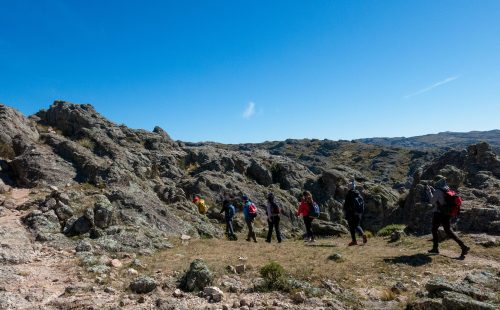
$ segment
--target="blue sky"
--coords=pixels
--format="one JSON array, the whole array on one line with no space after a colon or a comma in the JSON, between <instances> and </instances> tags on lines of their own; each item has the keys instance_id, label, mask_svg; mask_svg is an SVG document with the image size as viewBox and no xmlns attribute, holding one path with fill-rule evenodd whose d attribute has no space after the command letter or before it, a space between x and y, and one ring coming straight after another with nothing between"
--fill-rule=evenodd
<instances>
[{"instance_id":1,"label":"blue sky","mask_svg":"<svg viewBox=\"0 0 500 310\"><path fill-rule=\"evenodd\" d=\"M413 1L239 1L128 1L0 0L0 102L16 108L28 115L48 106L56 99L80 103L91 103L102 114L117 123L150 130L156 125L162 126L174 139L189 141L216 141L230 143L255 142L293 138L348 139L379 136L409 136L446 131L490 130L500 128L500 0Z\"/></svg>"}]
</instances>

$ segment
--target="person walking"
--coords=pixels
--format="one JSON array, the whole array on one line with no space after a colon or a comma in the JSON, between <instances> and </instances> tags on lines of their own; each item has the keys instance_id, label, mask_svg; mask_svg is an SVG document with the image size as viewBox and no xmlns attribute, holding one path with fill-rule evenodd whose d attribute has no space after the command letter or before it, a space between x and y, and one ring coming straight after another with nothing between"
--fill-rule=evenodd
<instances>
[{"instance_id":1,"label":"person walking","mask_svg":"<svg viewBox=\"0 0 500 310\"><path fill-rule=\"evenodd\" d=\"M435 182L435 188L431 186L427 185L426 190L427 195L434 207L433 212L432 228L433 244L432 250L427 251L432 254L439 254L438 228L442 225L448 237L454 240L461 248L461 257L464 257L469 252L470 248L464 244L464 243L451 229L451 216L449 213L446 196L449 195L450 189L445 179L442 178Z\"/></svg>"},{"instance_id":2,"label":"person walking","mask_svg":"<svg viewBox=\"0 0 500 310\"><path fill-rule=\"evenodd\" d=\"M275 198L273 193L269 193L267 197L267 203L266 207L267 209L266 214L267 212L268 232L266 242L271 243L272 234L274 229L276 231L276 235L278 243L282 241L280 229L280 219L281 209L277 203L275 202Z\"/></svg>"},{"instance_id":3,"label":"person walking","mask_svg":"<svg viewBox=\"0 0 500 310\"><path fill-rule=\"evenodd\" d=\"M257 215L257 212L256 207L247 195L243 195L242 199L244 204L243 206L243 210L245 221L247 225L248 230L248 234L246 240L247 241L251 241L252 238L254 242L257 242L256 235L253 228L253 223Z\"/></svg>"},{"instance_id":4,"label":"person walking","mask_svg":"<svg viewBox=\"0 0 500 310\"><path fill-rule=\"evenodd\" d=\"M350 181L348 185L348 191L345 198L344 205L344 212L350 231L352 241L347 246L353 246L358 244L356 238L356 232L362 237L363 243L367 243L367 237L360 225L363 213L364 213L364 201L360 193L356 189L356 185L354 181Z\"/></svg>"},{"instance_id":5,"label":"person walking","mask_svg":"<svg viewBox=\"0 0 500 310\"><path fill-rule=\"evenodd\" d=\"M302 216L306 229L306 237L305 242L315 242L314 234L312 228L312 223L314 219L314 209L317 205L314 201L312 195L309 191L304 191L297 213L297 216Z\"/></svg>"},{"instance_id":6,"label":"person walking","mask_svg":"<svg viewBox=\"0 0 500 310\"><path fill-rule=\"evenodd\" d=\"M226 225L226 234L229 240L237 240L237 238L234 232L233 223L233 219L235 215L235 208L228 199L224 199L223 204L222 211L221 209L220 213L224 213Z\"/></svg>"}]
</instances>

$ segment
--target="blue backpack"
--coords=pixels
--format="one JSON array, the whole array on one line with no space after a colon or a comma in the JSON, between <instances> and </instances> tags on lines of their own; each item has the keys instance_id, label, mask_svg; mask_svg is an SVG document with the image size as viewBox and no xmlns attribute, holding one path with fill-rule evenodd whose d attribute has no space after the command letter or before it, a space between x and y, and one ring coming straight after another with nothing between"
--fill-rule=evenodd
<instances>
[{"instance_id":1,"label":"blue backpack","mask_svg":"<svg viewBox=\"0 0 500 310\"><path fill-rule=\"evenodd\" d=\"M309 217L316 218L318 218L320 214L320 210L319 205L315 202L314 201L311 207L310 205L309 216Z\"/></svg>"}]
</instances>

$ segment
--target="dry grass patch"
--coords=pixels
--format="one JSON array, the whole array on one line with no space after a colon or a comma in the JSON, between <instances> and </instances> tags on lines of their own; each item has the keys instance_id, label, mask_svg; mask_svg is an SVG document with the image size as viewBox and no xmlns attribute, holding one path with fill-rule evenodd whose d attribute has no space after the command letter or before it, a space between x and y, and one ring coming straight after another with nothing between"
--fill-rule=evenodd
<instances>
[{"instance_id":1,"label":"dry grass patch","mask_svg":"<svg viewBox=\"0 0 500 310\"><path fill-rule=\"evenodd\" d=\"M427 255L427 250L432 246L429 237L407 237L405 244L388 244L382 237L372 237L365 246L347 247L348 238L324 239L311 244L300 241L287 240L280 244L276 243L267 244L260 238L258 243L244 241L241 234L238 241L231 241L214 239L194 240L184 244L177 240L173 240L174 248L162 252L150 258L143 258L151 270L161 270L166 274L175 274L188 268L191 261L197 258L202 258L218 277L228 273L226 266L246 263L247 271L240 276L244 279L253 279L261 276L260 271L262 267L272 261L282 266L286 276L308 282L320 288L325 280L334 280L342 287L358 292L360 298L368 298L364 292L373 289L383 293L396 282L402 282L410 289L402 295L410 296L418 290L422 290L426 282L431 278L438 275L453 281L460 279L469 272L478 269L494 268L494 262L500 260L500 248L486 249L475 245L466 237L467 244L472 245L471 254L463 261L457 259L460 251L454 242L448 241L441 245L442 255ZM328 259L334 254L338 254L344 259L341 263ZM395 298L389 288L387 295L380 296L380 299L389 300ZM240 257L247 258L243 262Z\"/></svg>"}]
</instances>

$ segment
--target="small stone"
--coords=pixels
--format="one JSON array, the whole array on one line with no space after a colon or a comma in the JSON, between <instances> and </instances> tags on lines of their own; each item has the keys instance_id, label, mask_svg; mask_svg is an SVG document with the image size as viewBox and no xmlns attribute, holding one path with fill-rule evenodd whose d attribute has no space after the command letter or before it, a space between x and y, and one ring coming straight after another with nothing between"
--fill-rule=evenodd
<instances>
[{"instance_id":1,"label":"small stone","mask_svg":"<svg viewBox=\"0 0 500 310\"><path fill-rule=\"evenodd\" d=\"M229 306L225 305L223 305L222 308L222 310L229 310Z\"/></svg>"},{"instance_id":2,"label":"small stone","mask_svg":"<svg viewBox=\"0 0 500 310\"><path fill-rule=\"evenodd\" d=\"M204 296L210 301L213 302L220 302L222 299L224 295L223 292L217 287L213 286L211 287L205 287L203 291Z\"/></svg>"},{"instance_id":3,"label":"small stone","mask_svg":"<svg viewBox=\"0 0 500 310\"><path fill-rule=\"evenodd\" d=\"M59 190L57 186L51 185L50 184L49 189L54 192L58 192Z\"/></svg>"},{"instance_id":4,"label":"small stone","mask_svg":"<svg viewBox=\"0 0 500 310\"><path fill-rule=\"evenodd\" d=\"M401 294L402 292L406 292L408 290L405 285L401 282L397 282L391 289L392 292L396 294Z\"/></svg>"},{"instance_id":5,"label":"small stone","mask_svg":"<svg viewBox=\"0 0 500 310\"><path fill-rule=\"evenodd\" d=\"M75 251L78 252L88 252L92 251L92 246L89 242L82 240L78 242L75 248Z\"/></svg>"},{"instance_id":6,"label":"small stone","mask_svg":"<svg viewBox=\"0 0 500 310\"><path fill-rule=\"evenodd\" d=\"M186 241L191 239L192 238L188 235L182 234L180 238L181 240Z\"/></svg>"},{"instance_id":7,"label":"small stone","mask_svg":"<svg viewBox=\"0 0 500 310\"><path fill-rule=\"evenodd\" d=\"M130 268L127 270L127 274L130 275L138 275L138 271L132 268Z\"/></svg>"},{"instance_id":8,"label":"small stone","mask_svg":"<svg viewBox=\"0 0 500 310\"><path fill-rule=\"evenodd\" d=\"M242 264L238 265L237 265L234 267L237 274L241 274L245 272L246 270L246 265Z\"/></svg>"},{"instance_id":9,"label":"small stone","mask_svg":"<svg viewBox=\"0 0 500 310\"><path fill-rule=\"evenodd\" d=\"M105 293L111 294L115 294L116 292L117 291L113 288L111 287L106 287L104 290Z\"/></svg>"},{"instance_id":10,"label":"small stone","mask_svg":"<svg viewBox=\"0 0 500 310\"><path fill-rule=\"evenodd\" d=\"M302 291L301 291L294 293L291 297L292 301L297 304L300 304L305 302L306 300L306 296L304 292Z\"/></svg>"},{"instance_id":11,"label":"small stone","mask_svg":"<svg viewBox=\"0 0 500 310\"><path fill-rule=\"evenodd\" d=\"M394 242L398 241L402 238L404 233L400 231L395 231L391 234L390 238L390 242Z\"/></svg>"},{"instance_id":12,"label":"small stone","mask_svg":"<svg viewBox=\"0 0 500 310\"><path fill-rule=\"evenodd\" d=\"M144 303L145 301L145 297L144 296L140 296L138 299L138 303Z\"/></svg>"},{"instance_id":13,"label":"small stone","mask_svg":"<svg viewBox=\"0 0 500 310\"><path fill-rule=\"evenodd\" d=\"M241 306L239 307L247 306L248 304L247 300L245 299L241 299L239 305Z\"/></svg>"},{"instance_id":14,"label":"small stone","mask_svg":"<svg viewBox=\"0 0 500 310\"><path fill-rule=\"evenodd\" d=\"M180 289L176 289L173 293L173 296L177 298L179 298L183 297L183 293Z\"/></svg>"},{"instance_id":15,"label":"small stone","mask_svg":"<svg viewBox=\"0 0 500 310\"><path fill-rule=\"evenodd\" d=\"M51 209L55 208L57 204L57 203L56 199L52 198L51 198L46 201L45 202L44 204L46 208Z\"/></svg>"},{"instance_id":16,"label":"small stone","mask_svg":"<svg viewBox=\"0 0 500 310\"><path fill-rule=\"evenodd\" d=\"M120 260L116 259L112 259L110 262L110 266L111 266L115 268L121 268L123 265Z\"/></svg>"}]
</instances>

